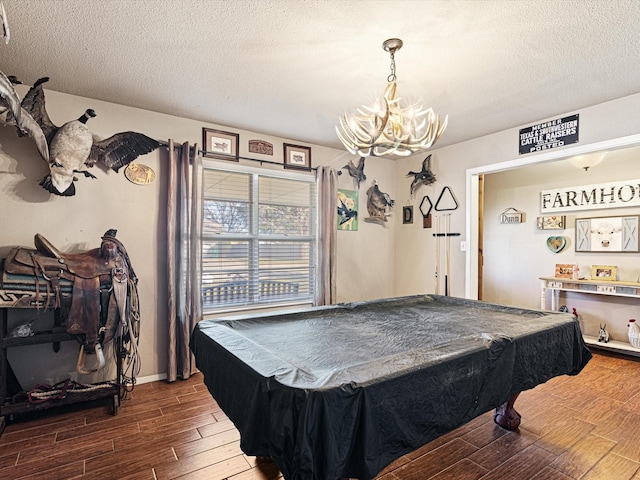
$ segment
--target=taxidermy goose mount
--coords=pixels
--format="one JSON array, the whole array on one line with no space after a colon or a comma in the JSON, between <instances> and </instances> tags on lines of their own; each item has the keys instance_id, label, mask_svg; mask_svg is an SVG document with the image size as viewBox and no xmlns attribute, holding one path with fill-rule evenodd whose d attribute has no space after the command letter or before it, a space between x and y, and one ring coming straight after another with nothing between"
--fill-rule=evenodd
<instances>
[{"instance_id":1,"label":"taxidermy goose mount","mask_svg":"<svg viewBox=\"0 0 640 480\"><path fill-rule=\"evenodd\" d=\"M96 116L95 110L89 109L76 120L69 121L58 128L50 119L46 111L44 91L41 85L49 79L45 77L37 80L22 100L20 112L23 118L26 112L39 128L26 129L18 127L19 136L28 135L38 143L37 138L41 132L46 140L48 155L41 155L49 164L50 173L41 180L40 185L51 193L62 196L75 196L75 174L82 174L86 177L97 178L84 168L93 167L96 162L101 162L107 167L117 172L141 155L149 153L159 147L161 143L143 134L131 131L118 133L104 140L97 140L85 124L88 120Z\"/></svg>"}]
</instances>

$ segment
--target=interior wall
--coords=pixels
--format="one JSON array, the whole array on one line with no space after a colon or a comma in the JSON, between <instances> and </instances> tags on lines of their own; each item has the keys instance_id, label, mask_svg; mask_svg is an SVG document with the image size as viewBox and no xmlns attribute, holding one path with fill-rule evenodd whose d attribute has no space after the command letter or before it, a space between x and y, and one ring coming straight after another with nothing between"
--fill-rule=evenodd
<instances>
[{"instance_id":1,"label":"interior wall","mask_svg":"<svg viewBox=\"0 0 640 480\"><path fill-rule=\"evenodd\" d=\"M163 148L138 158L137 162L149 165L157 174L156 181L148 185L135 185L126 180L122 170L118 173L95 166L90 170L98 179L78 178L75 197L61 197L50 194L37 184L48 173L48 166L39 156L31 139L17 137L13 127L0 128L0 245L0 258L4 258L13 246L33 247L33 234L41 233L64 252L78 252L98 247L106 229L117 228L117 237L125 245L139 279L141 318L140 352L142 361L140 380L160 378L166 373L167 332L165 256L167 149ZM203 126L240 133L240 156L283 162L283 143L299 144L295 139L273 137L230 127L196 121L45 90L48 114L56 125L78 118L87 108L93 108L98 114L86 124L101 139L118 132L133 130L164 141L171 138L180 143L187 141L201 145ZM358 232L338 232L338 302L363 300L392 295L395 276L394 251L394 222L378 225L361 221ZM50 345L39 345L9 349L10 362L25 389L42 382L53 384L68 377L83 382L97 381L109 378L110 371L98 376L80 376L75 373L78 345L73 342L62 342L60 353L54 353ZM367 165L367 182L360 187L359 198L362 211L366 213L366 189L375 178L383 190L395 198L394 164L391 160L379 159ZM345 151L311 145L312 166L327 165L340 169L354 157ZM28 321L35 321L34 329L44 330L50 327L52 316L35 310L12 309L9 313L9 329ZM273 157L248 152L249 139L260 139L273 143ZM340 188L355 189L353 179L346 172L339 177ZM23 96L27 88L18 87L18 93ZM240 161L255 166L254 162Z\"/></svg>"},{"instance_id":2,"label":"interior wall","mask_svg":"<svg viewBox=\"0 0 640 480\"><path fill-rule=\"evenodd\" d=\"M484 267L484 300L491 302L528 308L540 308L541 291L539 277L554 276L556 264L579 264L581 277L590 278L592 265L618 265L618 280L637 282L640 275L640 256L636 253L575 252L575 219L583 218L640 214L640 208L632 207L609 209L583 210L566 213L566 228L562 230L537 230L536 219L540 214L540 191L550 189L603 183L625 180L636 180L640 178L640 165L637 161L640 147L609 152L601 163L585 171L576 167L566 160L540 165L529 166L485 176ZM600 323L607 323L613 339L626 340L626 320L636 317L635 301L598 295L563 293L560 302L571 309L575 307L582 318L584 334L597 336ZM500 224L499 215L511 206L525 213L525 222L520 224ZM546 245L547 237L561 235L567 239L566 247L558 253L553 253ZM545 309L551 306L548 298Z\"/></svg>"},{"instance_id":3,"label":"interior wall","mask_svg":"<svg viewBox=\"0 0 640 480\"><path fill-rule=\"evenodd\" d=\"M96 248L108 228L118 228L118 237L126 246L139 279L142 325L140 353L142 357L141 379L158 379L166 372L167 328L165 284L165 261L166 149L161 149L137 160L154 168L158 176L154 183L142 187L129 183L124 176L95 167L91 170L98 178L93 180L82 177L77 181L77 196L70 198L54 197L37 185L47 171L47 165L40 158L31 140L17 137L11 127L0 128L0 206L0 256L5 256L13 245L32 246L34 233L41 233L62 250L71 252ZM434 212L434 216L450 213L450 232L462 234L450 241L449 293L455 296L465 296L465 252L460 251L460 242L465 240L466 205L465 174L467 169L518 159L517 146L518 128L462 143L432 150L432 168L438 180L433 185L421 187L412 198L409 193L411 179L406 172L419 170L424 155L396 160L375 158L366 160L367 179L359 188L359 231L338 231L337 291L339 303L410 294L435 292L435 229L423 229L418 206L426 194L435 202L443 187L449 186L459 206L451 212ZM274 144L274 155L261 157L267 160L282 161L282 143L297 143L295 139L278 138L234 128L166 115L46 90L47 108L52 121L58 125L77 117L89 107L99 114L88 125L97 136L105 138L117 132L129 130L138 131L161 140L171 139L201 144L202 126L240 133L240 156L262 158L248 152L248 139L262 139ZM640 94L580 110L580 144L586 144L637 133L640 129L640 98ZM24 369L24 389L37 382L54 383L73 374L78 345L66 341L60 353L53 353L51 346L43 345L9 349L12 365ZM366 222L366 192L373 180L396 201L389 221L382 225ZM339 188L356 190L356 183L342 168L353 156L342 150L312 145L312 166L329 165L344 172L339 178ZM21 322L20 316L46 321L34 312L12 310L10 317L10 328ZM405 204L414 206L413 224L402 224L402 208Z\"/></svg>"},{"instance_id":4,"label":"interior wall","mask_svg":"<svg viewBox=\"0 0 640 480\"><path fill-rule=\"evenodd\" d=\"M413 198L408 200L416 212L420 202L425 195L435 199L445 185L453 190L460 207L451 213L452 232L462 232L461 236L451 241L450 262L450 295L463 297L467 296L465 286L466 276L475 274L472 263L467 263L468 254L460 250L460 241L465 241L468 249L477 248L477 239L471 238L466 223L470 218L470 208L477 204L477 199L467 199L467 186L464 181L468 171L480 171L486 166L496 166L494 171L511 169L532 162L545 161L550 156L566 156L576 144L542 152L518 155L518 130L528 125L524 125L465 142L431 150L433 171L437 179L433 185L420 187ZM423 229L419 224L403 225L400 218L396 218L397 231L396 244L396 294L415 293L434 293L435 289L436 244L433 229ZM580 114L579 139L578 148L602 142L634 135L640 132L640 93L571 112L560 112L551 119L576 113ZM407 198L412 177L407 177L407 172L419 170L425 155L405 158L397 161L396 178L396 189L403 198ZM542 118L530 123L532 124L549 120Z\"/></svg>"}]
</instances>

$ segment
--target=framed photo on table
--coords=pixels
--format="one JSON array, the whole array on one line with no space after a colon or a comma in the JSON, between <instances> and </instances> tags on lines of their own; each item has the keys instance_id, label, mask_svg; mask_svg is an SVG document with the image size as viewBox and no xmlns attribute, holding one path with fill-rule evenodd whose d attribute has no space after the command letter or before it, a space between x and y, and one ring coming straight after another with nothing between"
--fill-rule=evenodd
<instances>
[{"instance_id":1,"label":"framed photo on table","mask_svg":"<svg viewBox=\"0 0 640 480\"><path fill-rule=\"evenodd\" d=\"M292 144L284 143L284 168L291 168L307 170L311 170L311 149L310 147L294 145Z\"/></svg>"},{"instance_id":2,"label":"framed photo on table","mask_svg":"<svg viewBox=\"0 0 640 480\"><path fill-rule=\"evenodd\" d=\"M239 162L239 134L235 133L212 129L207 128L203 128L203 144L205 151L203 157L220 159Z\"/></svg>"},{"instance_id":3,"label":"framed photo on table","mask_svg":"<svg viewBox=\"0 0 640 480\"><path fill-rule=\"evenodd\" d=\"M555 278L572 278L574 270L574 264L555 264Z\"/></svg>"},{"instance_id":4,"label":"framed photo on table","mask_svg":"<svg viewBox=\"0 0 640 480\"><path fill-rule=\"evenodd\" d=\"M591 273L591 280L606 281L617 281L617 266L593 265Z\"/></svg>"}]
</instances>

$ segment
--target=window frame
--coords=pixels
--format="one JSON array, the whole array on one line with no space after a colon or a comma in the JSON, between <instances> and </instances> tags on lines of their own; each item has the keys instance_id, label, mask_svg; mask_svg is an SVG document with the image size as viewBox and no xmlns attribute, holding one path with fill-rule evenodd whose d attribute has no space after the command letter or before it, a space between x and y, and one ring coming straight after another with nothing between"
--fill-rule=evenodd
<instances>
[{"instance_id":1,"label":"window frame","mask_svg":"<svg viewBox=\"0 0 640 480\"><path fill-rule=\"evenodd\" d=\"M203 192L200 204L203 225L201 237L201 250L199 260L201 264L201 276L204 277L203 260L205 245L211 241L220 240L220 235L205 233L204 224L205 220L204 207L206 199L204 185L205 177L204 170L210 170L251 175L249 200L250 210L250 233L234 233L224 234L224 240L249 241L249 282L257 282L260 271L258 267L259 257L252 257L256 252L261 241L285 241L298 240L309 243L309 290L308 294L282 300L258 301L250 299L245 303L223 303L218 306L214 304L203 302L203 311L205 315L212 314L287 306L306 305L313 305L315 290L315 279L318 263L317 249L318 245L318 218L316 178L314 174L285 171L268 168L261 168L240 164L229 164L203 159L202 165L203 171ZM311 192L310 205L310 235L271 235L260 234L258 226L259 222L258 210L260 206L258 188L260 177L267 177L304 182L310 184ZM257 245L251 248L252 241ZM202 287L203 293L206 287Z\"/></svg>"}]
</instances>

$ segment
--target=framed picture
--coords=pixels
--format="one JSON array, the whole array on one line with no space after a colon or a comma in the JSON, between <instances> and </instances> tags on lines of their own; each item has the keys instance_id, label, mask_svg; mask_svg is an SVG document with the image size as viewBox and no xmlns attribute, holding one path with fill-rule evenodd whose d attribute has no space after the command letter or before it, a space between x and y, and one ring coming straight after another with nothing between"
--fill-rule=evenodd
<instances>
[{"instance_id":1,"label":"framed picture","mask_svg":"<svg viewBox=\"0 0 640 480\"><path fill-rule=\"evenodd\" d=\"M543 216L537 217L537 229L550 230L556 230L565 229L566 225L566 216L562 215L555 215L551 216Z\"/></svg>"},{"instance_id":2,"label":"framed picture","mask_svg":"<svg viewBox=\"0 0 640 480\"><path fill-rule=\"evenodd\" d=\"M339 189L337 197L337 230L356 231L358 230L358 220L357 216L358 212L358 191L347 190Z\"/></svg>"},{"instance_id":3,"label":"framed picture","mask_svg":"<svg viewBox=\"0 0 640 480\"><path fill-rule=\"evenodd\" d=\"M205 150L204 157L235 161L239 161L239 134L235 133L206 128L203 128L203 145Z\"/></svg>"},{"instance_id":4,"label":"framed picture","mask_svg":"<svg viewBox=\"0 0 640 480\"><path fill-rule=\"evenodd\" d=\"M553 275L557 278L571 278L573 277L574 265L572 264L556 264L555 267L555 275Z\"/></svg>"},{"instance_id":5,"label":"framed picture","mask_svg":"<svg viewBox=\"0 0 640 480\"><path fill-rule=\"evenodd\" d=\"M284 168L292 168L310 170L311 168L311 148L307 147L284 143Z\"/></svg>"},{"instance_id":6,"label":"framed picture","mask_svg":"<svg viewBox=\"0 0 640 480\"><path fill-rule=\"evenodd\" d=\"M403 209L403 224L412 224L413 222L413 206L404 206Z\"/></svg>"},{"instance_id":7,"label":"framed picture","mask_svg":"<svg viewBox=\"0 0 640 480\"><path fill-rule=\"evenodd\" d=\"M617 281L617 266L593 265L591 273L591 280L606 281Z\"/></svg>"},{"instance_id":8,"label":"framed picture","mask_svg":"<svg viewBox=\"0 0 640 480\"><path fill-rule=\"evenodd\" d=\"M638 231L640 215L631 215L627 216L621 216L582 218L576 219L575 233L576 235L575 248L576 252L597 252L599 253L610 252L620 253L625 252L639 252Z\"/></svg>"}]
</instances>

